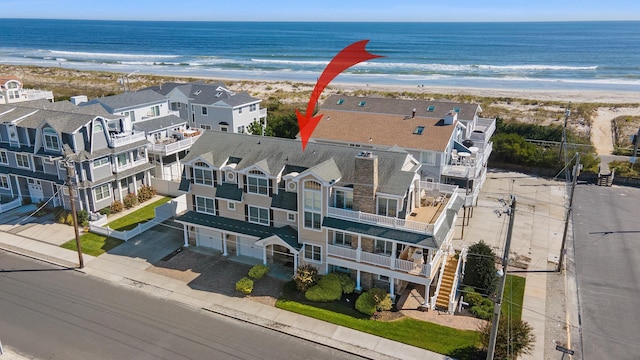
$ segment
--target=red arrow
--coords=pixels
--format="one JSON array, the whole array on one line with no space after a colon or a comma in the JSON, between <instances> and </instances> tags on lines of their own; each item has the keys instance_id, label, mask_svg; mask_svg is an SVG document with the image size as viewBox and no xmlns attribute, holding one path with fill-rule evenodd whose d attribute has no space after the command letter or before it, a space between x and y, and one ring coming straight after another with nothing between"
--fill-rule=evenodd
<instances>
[{"instance_id":1,"label":"red arrow","mask_svg":"<svg viewBox=\"0 0 640 360\"><path fill-rule=\"evenodd\" d=\"M310 97L305 114L300 113L296 108L296 113L302 141L302 146L303 152L314 129L322 118L322 113L316 116L312 116L313 112L321 94L328 84L338 75L350 67L364 61L382 57L382 56L369 53L365 48L369 40L361 40L348 46L338 53L331 61L324 70L317 82Z\"/></svg>"}]
</instances>

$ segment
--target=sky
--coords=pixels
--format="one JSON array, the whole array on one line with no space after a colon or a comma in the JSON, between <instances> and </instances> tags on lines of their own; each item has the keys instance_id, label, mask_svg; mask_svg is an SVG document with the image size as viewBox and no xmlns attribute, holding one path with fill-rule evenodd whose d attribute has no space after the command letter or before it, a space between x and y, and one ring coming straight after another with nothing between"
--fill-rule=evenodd
<instances>
[{"instance_id":1,"label":"sky","mask_svg":"<svg viewBox=\"0 0 640 360\"><path fill-rule=\"evenodd\" d=\"M406 0L281 0L187 0L175 1L153 0L0 0L0 18L88 19L105 20L162 20L185 21L341 21L442 22L561 21L640 20L640 1L634 0L461 0L452 1Z\"/></svg>"}]
</instances>

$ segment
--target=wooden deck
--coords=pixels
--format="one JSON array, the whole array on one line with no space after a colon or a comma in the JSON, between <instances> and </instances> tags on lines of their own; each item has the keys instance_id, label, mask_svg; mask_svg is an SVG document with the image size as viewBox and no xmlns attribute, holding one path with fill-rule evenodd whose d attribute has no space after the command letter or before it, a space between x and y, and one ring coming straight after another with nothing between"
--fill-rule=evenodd
<instances>
[{"instance_id":1,"label":"wooden deck","mask_svg":"<svg viewBox=\"0 0 640 360\"><path fill-rule=\"evenodd\" d=\"M406 219L409 220L418 222L431 224L435 223L439 216L442 212L450 198L443 197L437 202L438 198L429 199L421 202L423 206L419 208L415 208L412 212Z\"/></svg>"}]
</instances>

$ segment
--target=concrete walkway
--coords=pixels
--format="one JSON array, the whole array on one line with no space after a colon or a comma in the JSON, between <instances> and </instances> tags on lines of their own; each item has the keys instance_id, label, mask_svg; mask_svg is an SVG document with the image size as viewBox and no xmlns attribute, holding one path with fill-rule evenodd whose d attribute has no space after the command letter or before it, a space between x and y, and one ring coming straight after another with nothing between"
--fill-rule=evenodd
<instances>
[{"instance_id":1,"label":"concrete walkway","mask_svg":"<svg viewBox=\"0 0 640 360\"><path fill-rule=\"evenodd\" d=\"M449 359L449 357L422 349L357 331L283 310L247 299L227 296L211 292L191 289L185 282L146 271L152 261L172 253L183 239L168 237L159 241L152 239L145 240L143 234L120 246L114 251L96 257L84 255L85 268L79 271L114 283L178 302L196 308L201 308L216 314L233 318L328 346L371 359L415 359L424 360ZM78 262L77 253L54 245L6 232L2 232L0 239L0 249L11 252L21 254L65 267L76 267ZM27 359L10 350L10 344L5 344L5 353L0 359ZM144 258L138 255L145 252Z\"/></svg>"}]
</instances>

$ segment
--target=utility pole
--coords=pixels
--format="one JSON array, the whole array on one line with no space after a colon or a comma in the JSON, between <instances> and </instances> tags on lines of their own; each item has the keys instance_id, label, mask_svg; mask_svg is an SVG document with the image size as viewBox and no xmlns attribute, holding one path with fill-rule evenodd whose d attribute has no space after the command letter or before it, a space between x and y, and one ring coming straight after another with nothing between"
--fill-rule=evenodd
<instances>
[{"instance_id":1,"label":"utility pole","mask_svg":"<svg viewBox=\"0 0 640 360\"><path fill-rule=\"evenodd\" d=\"M637 160L637 156L640 143L640 127L638 130L638 133L636 134L634 139L635 141L633 142L634 148L632 159L632 163L635 163Z\"/></svg>"},{"instance_id":2,"label":"utility pole","mask_svg":"<svg viewBox=\"0 0 640 360\"><path fill-rule=\"evenodd\" d=\"M65 162L67 174L67 181L69 192L70 205L73 218L75 237L78 255L79 263L79 267L81 270L84 266L81 246L79 234L77 215L75 205L74 189L75 179L75 169L74 162L68 158Z\"/></svg>"},{"instance_id":3,"label":"utility pole","mask_svg":"<svg viewBox=\"0 0 640 360\"><path fill-rule=\"evenodd\" d=\"M565 223L559 259L558 265L556 271L559 272L561 271L566 251L566 242L570 217L572 210L572 206L574 194L575 189L577 181L578 173L580 165L580 157L579 153L576 153L576 163L573 170L573 175L568 208L566 212Z\"/></svg>"},{"instance_id":4,"label":"utility pole","mask_svg":"<svg viewBox=\"0 0 640 360\"><path fill-rule=\"evenodd\" d=\"M506 283L507 269L509 258L509 253L515 216L516 204L516 197L512 194L512 202L509 211L510 220L509 221L507 236L502 261L502 275L500 279L494 311L489 344L486 360L493 360L494 356L496 342L497 338L498 326L500 316L505 284Z\"/></svg>"},{"instance_id":5,"label":"utility pole","mask_svg":"<svg viewBox=\"0 0 640 360\"><path fill-rule=\"evenodd\" d=\"M570 109L571 103L569 102L565 112L565 116L562 134L562 139L558 156L558 161L560 161L565 146L566 140L566 130L568 119L570 115L571 110Z\"/></svg>"}]
</instances>

